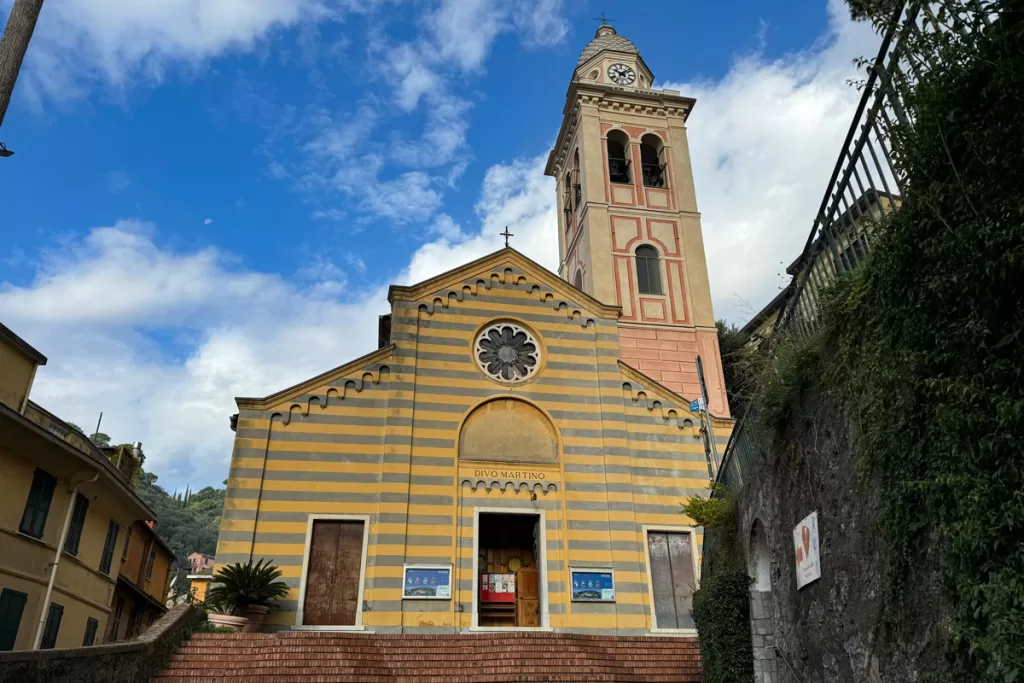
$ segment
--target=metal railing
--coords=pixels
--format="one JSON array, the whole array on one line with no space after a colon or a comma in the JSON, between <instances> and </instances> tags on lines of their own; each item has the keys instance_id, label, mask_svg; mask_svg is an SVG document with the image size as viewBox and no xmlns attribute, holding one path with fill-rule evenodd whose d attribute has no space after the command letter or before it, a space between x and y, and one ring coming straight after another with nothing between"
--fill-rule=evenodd
<instances>
[{"instance_id":1,"label":"metal railing","mask_svg":"<svg viewBox=\"0 0 1024 683\"><path fill-rule=\"evenodd\" d=\"M887 138L895 122L907 123L909 118L895 84L906 78L904 65L907 61L900 40L904 30L918 24L919 5L908 2L901 7L883 36L879 52L868 70L861 97L802 253L789 268L792 280L768 340L779 334L804 335L813 332L817 325L817 310L822 294L842 275L856 268L871 249L873 231L876 220L898 208L903 180ZM755 399L734 429L715 479L725 490L735 490L743 485L769 440L760 425Z\"/></svg>"},{"instance_id":2,"label":"metal railing","mask_svg":"<svg viewBox=\"0 0 1024 683\"><path fill-rule=\"evenodd\" d=\"M899 208L906 181L889 141L896 126L910 127L915 119L902 94L928 74L936 47L990 26L995 18L990 0L962 0L954 7L947 3L939 13L929 3L913 0L901 3L887 24L877 56L869 67L860 100L801 256L788 269L793 278L767 342L770 353L772 338L808 335L817 329L817 311L824 292L841 276L855 269L872 249L876 221ZM769 441L757 418L756 397L734 429L715 479L726 491L741 488Z\"/></svg>"}]
</instances>

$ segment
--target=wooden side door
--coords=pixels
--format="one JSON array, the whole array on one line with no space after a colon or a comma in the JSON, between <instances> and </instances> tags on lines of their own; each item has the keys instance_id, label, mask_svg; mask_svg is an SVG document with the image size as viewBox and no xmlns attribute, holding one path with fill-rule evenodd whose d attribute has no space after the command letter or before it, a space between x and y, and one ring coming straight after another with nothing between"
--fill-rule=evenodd
<instances>
[{"instance_id":1,"label":"wooden side door","mask_svg":"<svg viewBox=\"0 0 1024 683\"><path fill-rule=\"evenodd\" d=\"M535 569L519 569L516 573L516 589L517 593L516 618L516 627L540 627L539 610L539 587L538 574Z\"/></svg>"},{"instance_id":2,"label":"wooden side door","mask_svg":"<svg viewBox=\"0 0 1024 683\"><path fill-rule=\"evenodd\" d=\"M691 612L693 594L696 588L694 575L692 534L684 532L648 532L648 548L655 613L655 627L660 628L695 628Z\"/></svg>"},{"instance_id":3,"label":"wooden side door","mask_svg":"<svg viewBox=\"0 0 1024 683\"><path fill-rule=\"evenodd\" d=\"M313 523L308 560L303 611L303 625L355 625L359 609L359 583L362 560L364 525L363 521L343 520L318 520Z\"/></svg>"}]
</instances>

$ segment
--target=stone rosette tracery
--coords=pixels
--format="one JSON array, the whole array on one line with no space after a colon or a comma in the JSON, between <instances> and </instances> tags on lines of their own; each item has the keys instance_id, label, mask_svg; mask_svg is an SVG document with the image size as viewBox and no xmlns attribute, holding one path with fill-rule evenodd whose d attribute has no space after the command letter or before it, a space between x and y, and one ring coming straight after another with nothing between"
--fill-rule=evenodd
<instances>
[{"instance_id":1,"label":"stone rosette tracery","mask_svg":"<svg viewBox=\"0 0 1024 683\"><path fill-rule=\"evenodd\" d=\"M488 326L479 333L474 344L474 357L481 370L493 380L507 384L523 382L533 377L540 367L541 357L540 345L531 332L519 325L509 322L499 322Z\"/></svg>"}]
</instances>

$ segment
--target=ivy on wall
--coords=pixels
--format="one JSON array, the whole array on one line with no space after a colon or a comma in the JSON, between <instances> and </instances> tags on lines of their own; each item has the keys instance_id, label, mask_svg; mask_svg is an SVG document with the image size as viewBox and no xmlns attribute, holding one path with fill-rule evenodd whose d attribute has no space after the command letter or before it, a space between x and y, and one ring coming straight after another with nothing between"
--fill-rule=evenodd
<instances>
[{"instance_id":1,"label":"ivy on wall","mask_svg":"<svg viewBox=\"0 0 1024 683\"><path fill-rule=\"evenodd\" d=\"M762 387L757 406L765 426L779 427L811 382L842 390L858 422L856 453L881 485L880 521L890 559L883 619L898 634L905 590L923 574L935 572L950 616L943 680L1011 683L1024 678L1024 295L1024 0L964 2L940 0L928 8L947 31L906 35L903 45L928 68L917 84L897 83L915 123L891 129L891 143L902 172L901 209L876 227L868 260L834 288L821 313L823 333L815 339L781 341L772 352L776 387ZM881 22L892 15L891 2L863 0L855 9Z\"/></svg>"},{"instance_id":2,"label":"ivy on wall","mask_svg":"<svg viewBox=\"0 0 1024 683\"><path fill-rule=\"evenodd\" d=\"M750 579L744 570L717 571L703 580L693 599L693 614L699 634L702 659L702 679L704 683L752 683L754 675L750 620L749 593Z\"/></svg>"}]
</instances>

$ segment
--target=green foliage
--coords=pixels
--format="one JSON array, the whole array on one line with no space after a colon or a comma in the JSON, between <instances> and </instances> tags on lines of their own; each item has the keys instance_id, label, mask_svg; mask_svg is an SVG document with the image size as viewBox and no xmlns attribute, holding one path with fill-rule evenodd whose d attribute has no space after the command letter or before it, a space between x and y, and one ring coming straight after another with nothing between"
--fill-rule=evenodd
<instances>
[{"instance_id":1,"label":"green foliage","mask_svg":"<svg viewBox=\"0 0 1024 683\"><path fill-rule=\"evenodd\" d=\"M683 505L682 512L691 518L697 525L707 528L714 528L723 527L734 522L734 503L723 486L713 481L707 486L711 493L708 497L698 495L692 496Z\"/></svg>"},{"instance_id":2,"label":"green foliage","mask_svg":"<svg viewBox=\"0 0 1024 683\"><path fill-rule=\"evenodd\" d=\"M964 19L965 3L941 0L930 9L950 30L907 37L909 50L928 56L929 73L916 87L901 83L907 109L915 115L915 126L894 128L891 140L903 172L901 209L878 228L868 261L834 293L829 306L830 374L840 379L859 423L858 453L878 477L881 488L881 523L890 551L891 570L886 595L886 618L898 630L902 596L923 569L938 571L950 615L948 680L1008 683L1024 679L1024 395L1024 152L1024 1L984 2L1002 17L980 31L980 15ZM877 12L885 3L861 2L856 11Z\"/></svg>"},{"instance_id":3,"label":"green foliage","mask_svg":"<svg viewBox=\"0 0 1024 683\"><path fill-rule=\"evenodd\" d=\"M225 566L215 574L212 585L207 592L206 602L222 607L228 607L235 611L243 610L250 605L266 605L276 599L284 597L288 594L288 586L283 581L279 581L282 571L270 562L261 559L254 564L251 560L245 564L237 563Z\"/></svg>"},{"instance_id":4,"label":"green foliage","mask_svg":"<svg viewBox=\"0 0 1024 683\"><path fill-rule=\"evenodd\" d=\"M751 580L743 570L717 571L704 579L693 597L693 614L699 636L702 658L702 680L706 683L751 683L753 679L753 656L750 625L749 600L749 589Z\"/></svg>"},{"instance_id":5,"label":"green foliage","mask_svg":"<svg viewBox=\"0 0 1024 683\"><path fill-rule=\"evenodd\" d=\"M192 630L193 633L233 633L238 632L233 629L226 627L217 626L208 621L200 621Z\"/></svg>"},{"instance_id":6,"label":"green foliage","mask_svg":"<svg viewBox=\"0 0 1024 683\"><path fill-rule=\"evenodd\" d=\"M191 494L187 504L183 506L181 501L177 501L156 483L158 479L156 474L144 471L140 476L137 491L141 498L157 514L157 531L174 551L181 567L187 566L187 555L193 552L215 554L225 490L207 487Z\"/></svg>"},{"instance_id":7,"label":"green foliage","mask_svg":"<svg viewBox=\"0 0 1024 683\"><path fill-rule=\"evenodd\" d=\"M96 432L89 436L90 440L97 446L100 447L110 446L111 437L104 433L100 432Z\"/></svg>"},{"instance_id":8,"label":"green foliage","mask_svg":"<svg viewBox=\"0 0 1024 683\"><path fill-rule=\"evenodd\" d=\"M818 336L803 337L784 337L773 341L770 354L766 353L759 375L760 392L757 397L757 419L770 435L784 423L807 389L820 374L823 340Z\"/></svg>"},{"instance_id":9,"label":"green foliage","mask_svg":"<svg viewBox=\"0 0 1024 683\"><path fill-rule=\"evenodd\" d=\"M728 401L734 418L742 417L757 388L761 357L756 348L749 344L749 336L736 326L719 320L716 324Z\"/></svg>"}]
</instances>

